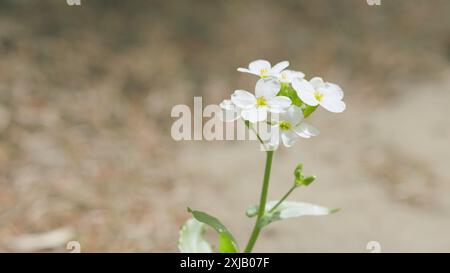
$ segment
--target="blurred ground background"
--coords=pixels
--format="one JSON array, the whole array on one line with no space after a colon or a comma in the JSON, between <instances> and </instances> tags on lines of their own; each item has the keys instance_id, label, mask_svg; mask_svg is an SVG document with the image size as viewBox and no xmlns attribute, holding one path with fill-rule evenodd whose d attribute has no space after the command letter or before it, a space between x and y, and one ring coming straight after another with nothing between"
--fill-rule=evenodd
<instances>
[{"instance_id":1,"label":"blurred ground background","mask_svg":"<svg viewBox=\"0 0 450 273\"><path fill-rule=\"evenodd\" d=\"M193 96L203 96L204 105L218 103L237 89L253 90L255 77L236 72L236 68L261 57L274 63L285 59L290 60L292 68L303 71L309 77L319 75L344 87L348 111L338 115L319 110L309 121L321 130L321 137L299 142L294 148L278 150L274 160L270 199L277 199L291 184L293 167L303 161L307 173L317 173L318 179L311 187L299 189L290 198L342 209L339 213L325 217L308 217L273 224L263 232L255 251L322 252L366 252L367 241L380 241L383 251L450 251L450 141L450 2L446 0L382 0L382 6L368 6L364 0L196 1L154 1L84 0L81 7L70 7L62 0L29 1L1 0L0 5L0 251L65 251L65 239L50 246L39 245L39 235L63 228L68 239L79 241L83 251L109 251L175 252L179 228L188 217L187 205L218 216L234 233L243 247L254 223L244 216L245 207L258 201L265 156L254 142L174 142L170 135L172 107L177 104L193 105Z\"/></svg>"}]
</instances>

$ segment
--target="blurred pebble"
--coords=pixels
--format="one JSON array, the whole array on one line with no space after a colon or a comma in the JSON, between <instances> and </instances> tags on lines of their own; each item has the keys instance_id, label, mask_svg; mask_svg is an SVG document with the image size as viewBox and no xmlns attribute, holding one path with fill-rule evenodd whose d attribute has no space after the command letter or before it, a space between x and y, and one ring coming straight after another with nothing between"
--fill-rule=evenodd
<instances>
[{"instance_id":1,"label":"blurred pebble","mask_svg":"<svg viewBox=\"0 0 450 273\"><path fill-rule=\"evenodd\" d=\"M65 227L43 233L37 234L29 234L23 235L10 239L7 244L8 248L14 251L25 252L53 249L64 246L68 242L74 237L74 231L70 227Z\"/></svg>"}]
</instances>

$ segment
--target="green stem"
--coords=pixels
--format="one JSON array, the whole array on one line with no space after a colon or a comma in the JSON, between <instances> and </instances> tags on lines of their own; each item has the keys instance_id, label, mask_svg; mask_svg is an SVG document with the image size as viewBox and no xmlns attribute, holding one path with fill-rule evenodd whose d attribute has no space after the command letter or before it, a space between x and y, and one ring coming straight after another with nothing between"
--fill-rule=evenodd
<instances>
[{"instance_id":1,"label":"green stem","mask_svg":"<svg viewBox=\"0 0 450 273\"><path fill-rule=\"evenodd\" d=\"M269 213L272 213L280 204L281 206L281 204L293 191L293 190L297 188L297 185L294 184L284 196L279 200L275 206L270 209Z\"/></svg>"},{"instance_id":2,"label":"green stem","mask_svg":"<svg viewBox=\"0 0 450 273\"><path fill-rule=\"evenodd\" d=\"M273 151L267 151L267 155L266 160L264 178L262 188L257 217L252 233L245 249L245 253L250 253L252 250L261 230L261 226L260 223L261 219L264 215L265 211L265 207L267 200L267 196L269 185L270 175L273 155Z\"/></svg>"}]
</instances>

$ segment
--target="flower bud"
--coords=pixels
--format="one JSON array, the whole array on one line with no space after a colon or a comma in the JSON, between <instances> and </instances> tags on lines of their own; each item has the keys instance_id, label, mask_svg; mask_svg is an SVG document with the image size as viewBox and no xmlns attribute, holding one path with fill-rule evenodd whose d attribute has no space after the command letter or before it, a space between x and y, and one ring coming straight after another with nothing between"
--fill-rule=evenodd
<instances>
[{"instance_id":1,"label":"flower bud","mask_svg":"<svg viewBox=\"0 0 450 273\"><path fill-rule=\"evenodd\" d=\"M305 177L303 174L303 166L302 164L298 164L294 171L295 181L296 182L294 182L296 186L303 186L301 185L307 186L312 183L313 183L316 178L315 176L309 176Z\"/></svg>"},{"instance_id":2,"label":"flower bud","mask_svg":"<svg viewBox=\"0 0 450 273\"><path fill-rule=\"evenodd\" d=\"M313 182L315 181L316 177L314 176L309 176L307 177L302 180L302 184L306 186L307 186Z\"/></svg>"},{"instance_id":3,"label":"flower bud","mask_svg":"<svg viewBox=\"0 0 450 273\"><path fill-rule=\"evenodd\" d=\"M294 175L296 180L301 180L302 178L302 176L303 164L298 164L294 171Z\"/></svg>"}]
</instances>

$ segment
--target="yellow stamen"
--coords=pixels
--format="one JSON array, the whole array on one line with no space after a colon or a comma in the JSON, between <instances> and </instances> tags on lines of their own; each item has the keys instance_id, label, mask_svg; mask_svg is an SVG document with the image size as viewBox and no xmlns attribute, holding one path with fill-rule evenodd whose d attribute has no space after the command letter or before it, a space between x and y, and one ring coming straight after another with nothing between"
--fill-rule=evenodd
<instances>
[{"instance_id":1,"label":"yellow stamen","mask_svg":"<svg viewBox=\"0 0 450 273\"><path fill-rule=\"evenodd\" d=\"M267 102L265 98L263 97L265 96L260 96L262 97L258 97L256 102L257 106L266 106L267 104Z\"/></svg>"},{"instance_id":2,"label":"yellow stamen","mask_svg":"<svg viewBox=\"0 0 450 273\"><path fill-rule=\"evenodd\" d=\"M285 131L290 130L292 126L291 123L290 123L286 121L281 121L279 124L280 129L284 130Z\"/></svg>"},{"instance_id":3,"label":"yellow stamen","mask_svg":"<svg viewBox=\"0 0 450 273\"><path fill-rule=\"evenodd\" d=\"M260 70L260 75L261 77L265 77L267 75L268 71L268 69L264 69L266 68Z\"/></svg>"},{"instance_id":4,"label":"yellow stamen","mask_svg":"<svg viewBox=\"0 0 450 273\"><path fill-rule=\"evenodd\" d=\"M321 101L323 97L323 93L319 92L320 91L315 91L314 94L314 96L317 101Z\"/></svg>"}]
</instances>

